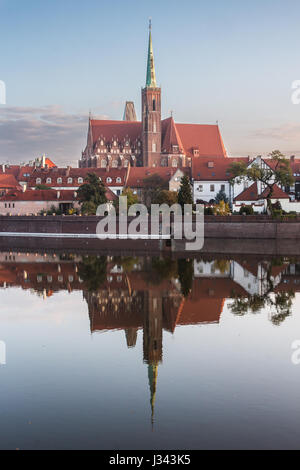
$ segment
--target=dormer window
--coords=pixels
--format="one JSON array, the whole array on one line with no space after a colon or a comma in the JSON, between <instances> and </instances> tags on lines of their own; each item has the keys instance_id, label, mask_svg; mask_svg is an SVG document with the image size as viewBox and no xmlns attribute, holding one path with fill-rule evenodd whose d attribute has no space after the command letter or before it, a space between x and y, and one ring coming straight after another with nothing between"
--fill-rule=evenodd
<instances>
[{"instance_id":1,"label":"dormer window","mask_svg":"<svg viewBox=\"0 0 300 470\"><path fill-rule=\"evenodd\" d=\"M78 183L81 184L83 183L83 178L81 177L78 178Z\"/></svg>"},{"instance_id":2,"label":"dormer window","mask_svg":"<svg viewBox=\"0 0 300 470\"><path fill-rule=\"evenodd\" d=\"M116 180L117 183L121 183L121 181L122 181L120 177L117 177Z\"/></svg>"},{"instance_id":3,"label":"dormer window","mask_svg":"<svg viewBox=\"0 0 300 470\"><path fill-rule=\"evenodd\" d=\"M36 184L41 184L41 178L37 178L36 180Z\"/></svg>"},{"instance_id":4,"label":"dormer window","mask_svg":"<svg viewBox=\"0 0 300 470\"><path fill-rule=\"evenodd\" d=\"M51 184L52 182L51 178L47 178L46 182L47 184Z\"/></svg>"},{"instance_id":5,"label":"dormer window","mask_svg":"<svg viewBox=\"0 0 300 470\"><path fill-rule=\"evenodd\" d=\"M111 183L112 181L112 180L109 176L106 180L107 183Z\"/></svg>"},{"instance_id":6,"label":"dormer window","mask_svg":"<svg viewBox=\"0 0 300 470\"><path fill-rule=\"evenodd\" d=\"M67 181L68 181L68 184L72 184L73 180L70 176Z\"/></svg>"},{"instance_id":7,"label":"dormer window","mask_svg":"<svg viewBox=\"0 0 300 470\"><path fill-rule=\"evenodd\" d=\"M61 184L62 182L62 178L58 178L57 181L58 184Z\"/></svg>"}]
</instances>

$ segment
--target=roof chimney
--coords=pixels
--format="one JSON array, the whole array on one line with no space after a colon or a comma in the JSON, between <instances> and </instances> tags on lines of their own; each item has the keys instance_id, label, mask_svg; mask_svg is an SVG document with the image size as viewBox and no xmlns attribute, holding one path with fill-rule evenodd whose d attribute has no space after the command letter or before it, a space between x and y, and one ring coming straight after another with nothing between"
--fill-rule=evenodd
<instances>
[{"instance_id":1,"label":"roof chimney","mask_svg":"<svg viewBox=\"0 0 300 470\"><path fill-rule=\"evenodd\" d=\"M3 163L2 168L3 173L5 173L6 167L5 163L4 165Z\"/></svg>"}]
</instances>

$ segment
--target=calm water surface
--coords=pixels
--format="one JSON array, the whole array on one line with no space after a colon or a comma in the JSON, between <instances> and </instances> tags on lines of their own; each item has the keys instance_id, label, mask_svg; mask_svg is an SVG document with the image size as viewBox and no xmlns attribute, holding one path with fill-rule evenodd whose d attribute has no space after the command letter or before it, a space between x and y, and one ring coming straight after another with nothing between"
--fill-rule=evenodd
<instances>
[{"instance_id":1,"label":"calm water surface","mask_svg":"<svg viewBox=\"0 0 300 470\"><path fill-rule=\"evenodd\" d=\"M6 344L6 364L0 365L0 449L163 449L300 448L300 366L292 362L292 343L300 337L300 261L286 259L268 260L251 258L174 260L170 259L71 255L60 253L1 253L0 258L0 340Z\"/></svg>"}]
</instances>

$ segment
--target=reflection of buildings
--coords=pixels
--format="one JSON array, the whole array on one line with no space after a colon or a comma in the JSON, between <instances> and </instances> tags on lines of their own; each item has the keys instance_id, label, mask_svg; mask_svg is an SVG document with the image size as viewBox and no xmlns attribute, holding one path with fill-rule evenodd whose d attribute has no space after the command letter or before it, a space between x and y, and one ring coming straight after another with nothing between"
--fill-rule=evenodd
<instances>
[{"instance_id":1,"label":"reflection of buildings","mask_svg":"<svg viewBox=\"0 0 300 470\"><path fill-rule=\"evenodd\" d=\"M156 274L149 276L147 264L143 258L136 259L129 267L120 259L107 258L105 275L98 289L93 292L88 290L88 282L80 277L81 256L59 254L17 253L0 253L0 286L5 288L16 286L35 291L46 298L61 290L81 290L88 306L91 332L114 330L123 330L128 348L135 347L139 330L143 329L143 358L148 367L148 375L151 399L150 400L153 420L159 364L163 357L163 330L173 333L178 326L201 324L215 324L219 323L225 299L237 296L246 297L250 295L263 295L267 293L271 282L274 292L300 291L300 264L290 264L286 262L278 266L271 266L269 262L259 262L235 260L194 260L194 277L190 294L187 298L182 297L180 284L176 273L158 282Z\"/></svg>"}]
</instances>

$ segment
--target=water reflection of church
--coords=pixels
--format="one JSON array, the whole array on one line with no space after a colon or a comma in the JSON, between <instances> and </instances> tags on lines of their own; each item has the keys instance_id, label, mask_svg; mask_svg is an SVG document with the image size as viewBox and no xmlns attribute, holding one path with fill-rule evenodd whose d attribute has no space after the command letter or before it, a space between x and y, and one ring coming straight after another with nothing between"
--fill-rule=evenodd
<instances>
[{"instance_id":1,"label":"water reflection of church","mask_svg":"<svg viewBox=\"0 0 300 470\"><path fill-rule=\"evenodd\" d=\"M31 290L46 298L61 290L82 291L88 306L91 332L118 330L123 330L128 348L135 347L139 330L143 330L143 358L148 367L148 374L151 397L152 416L153 418L158 367L163 358L163 331L175 332L176 327L187 325L219 323L225 299L238 297L245 298L249 297L262 298L272 286L272 292L300 291L300 264L288 262L282 259L280 263L260 262L246 260L198 259L188 261L192 269L188 295L183 295L180 275L176 260L162 260L155 266L150 258L142 258L84 257L77 255L26 253L0 253L0 287L5 288L16 286Z\"/></svg>"}]
</instances>

